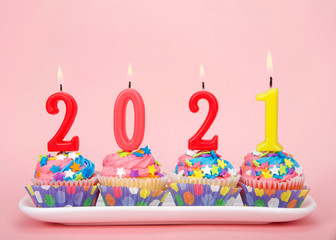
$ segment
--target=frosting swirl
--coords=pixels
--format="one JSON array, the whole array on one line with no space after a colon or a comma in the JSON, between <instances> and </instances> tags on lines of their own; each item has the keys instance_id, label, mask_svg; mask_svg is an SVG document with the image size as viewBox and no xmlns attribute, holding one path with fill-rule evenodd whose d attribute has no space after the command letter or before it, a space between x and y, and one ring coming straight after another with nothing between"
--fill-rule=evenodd
<instances>
[{"instance_id":1,"label":"frosting swirl","mask_svg":"<svg viewBox=\"0 0 336 240\"><path fill-rule=\"evenodd\" d=\"M236 177L236 171L234 167L227 161L220 158L222 157L212 150L210 151L203 151L195 152L188 150L186 153L179 157L178 162L175 169L175 174L180 174L184 176L188 176L200 178L206 178L210 179Z\"/></svg>"},{"instance_id":2,"label":"frosting swirl","mask_svg":"<svg viewBox=\"0 0 336 240\"><path fill-rule=\"evenodd\" d=\"M151 177L153 178L162 177L160 166L161 164L155 160L151 153L151 150L146 146L145 148L141 148L133 152L118 151L117 153L110 154L105 157L103 161L103 168L101 174L102 176L113 177L118 177L122 178L129 177L133 178L142 177Z\"/></svg>"},{"instance_id":3,"label":"frosting swirl","mask_svg":"<svg viewBox=\"0 0 336 240\"><path fill-rule=\"evenodd\" d=\"M240 168L240 172L243 177L248 179L267 180L282 182L292 179L298 176L303 176L302 168L293 157L293 156L282 151L269 153L267 152L259 152L255 151L248 154L244 157L244 163Z\"/></svg>"},{"instance_id":4,"label":"frosting swirl","mask_svg":"<svg viewBox=\"0 0 336 240\"><path fill-rule=\"evenodd\" d=\"M40 155L40 158L36 166L35 171L34 178L45 181L76 181L90 178L94 174L95 168L95 164L88 160L84 158L80 153L70 152L59 152L56 156L46 155Z\"/></svg>"}]
</instances>

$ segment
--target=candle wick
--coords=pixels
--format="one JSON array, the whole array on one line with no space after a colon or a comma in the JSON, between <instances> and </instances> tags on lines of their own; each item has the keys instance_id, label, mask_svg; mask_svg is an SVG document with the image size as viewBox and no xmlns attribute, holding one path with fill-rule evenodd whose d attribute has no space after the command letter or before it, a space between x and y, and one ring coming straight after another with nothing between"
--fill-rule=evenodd
<instances>
[{"instance_id":1,"label":"candle wick","mask_svg":"<svg viewBox=\"0 0 336 240\"><path fill-rule=\"evenodd\" d=\"M62 93L63 89L62 84L60 84L60 90Z\"/></svg>"},{"instance_id":2,"label":"candle wick","mask_svg":"<svg viewBox=\"0 0 336 240\"><path fill-rule=\"evenodd\" d=\"M270 88L272 88L272 83L273 85L272 80L273 80L271 76L270 78Z\"/></svg>"},{"instance_id":3,"label":"candle wick","mask_svg":"<svg viewBox=\"0 0 336 240\"><path fill-rule=\"evenodd\" d=\"M202 82L202 87L203 91L205 88L205 84L206 83Z\"/></svg>"},{"instance_id":4,"label":"candle wick","mask_svg":"<svg viewBox=\"0 0 336 240\"><path fill-rule=\"evenodd\" d=\"M129 86L127 87L131 88L131 81L129 81Z\"/></svg>"}]
</instances>

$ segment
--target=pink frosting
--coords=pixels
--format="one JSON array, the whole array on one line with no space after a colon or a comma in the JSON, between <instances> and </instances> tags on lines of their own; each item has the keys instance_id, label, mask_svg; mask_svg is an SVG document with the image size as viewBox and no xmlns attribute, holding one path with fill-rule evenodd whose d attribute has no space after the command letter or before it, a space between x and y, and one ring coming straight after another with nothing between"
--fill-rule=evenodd
<instances>
[{"instance_id":1,"label":"pink frosting","mask_svg":"<svg viewBox=\"0 0 336 240\"><path fill-rule=\"evenodd\" d=\"M122 176L124 177L130 177L131 171L132 170L138 170L139 177L145 177L149 176L149 168L147 167L154 165L155 169L157 170L156 173L160 173L160 167L156 162L155 164L155 160L152 155L148 155L146 154L145 153L143 157L138 157L132 154L129 155L124 157L120 157L118 153L114 153L105 157L103 161L103 168L101 174L103 176L110 176L114 177L119 175L117 175L118 168L123 168L124 173L126 174Z\"/></svg>"}]
</instances>

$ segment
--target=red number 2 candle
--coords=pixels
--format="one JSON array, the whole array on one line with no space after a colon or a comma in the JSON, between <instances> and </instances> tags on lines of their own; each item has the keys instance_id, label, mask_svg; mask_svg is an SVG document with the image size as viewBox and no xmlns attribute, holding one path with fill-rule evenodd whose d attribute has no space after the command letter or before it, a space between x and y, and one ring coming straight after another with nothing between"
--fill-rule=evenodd
<instances>
[{"instance_id":1,"label":"red number 2 candle","mask_svg":"<svg viewBox=\"0 0 336 240\"><path fill-rule=\"evenodd\" d=\"M217 115L218 109L218 102L215 96L211 93L205 90L194 93L190 99L189 103L189 107L191 111L195 113L199 111L198 102L201 99L205 99L209 104L209 110L206 118L202 125L195 135L189 139L188 144L188 148L191 150L218 150L218 136L216 135L211 139L207 140L201 139L206 133L212 124L215 119ZM204 69L202 64L199 72L202 78L204 75ZM203 88L204 90L204 82L202 82Z\"/></svg>"},{"instance_id":2,"label":"red number 2 candle","mask_svg":"<svg viewBox=\"0 0 336 240\"><path fill-rule=\"evenodd\" d=\"M58 70L58 79L60 86L60 91L50 96L46 102L46 106L47 112L54 115L59 113L59 109L58 109L57 105L59 101L63 101L66 106L66 111L64 119L59 129L54 136L48 143L48 151L77 151L79 148L79 137L75 136L69 141L64 141L65 137L69 131L75 119L77 112L78 108L75 99L69 94L62 91L62 82L63 78L61 70L59 65Z\"/></svg>"},{"instance_id":3,"label":"red number 2 candle","mask_svg":"<svg viewBox=\"0 0 336 240\"><path fill-rule=\"evenodd\" d=\"M125 151L131 152L139 148L144 136L145 126L145 109L144 102L139 92L131 88L131 82L129 82L129 88L122 91L118 96L115 103L114 112L114 132L116 141L119 147ZM126 112L127 104L130 100L133 104L134 112L134 131L133 135L131 139L128 138L126 131ZM131 76L132 74L132 69L130 64L128 70L128 75Z\"/></svg>"}]
</instances>

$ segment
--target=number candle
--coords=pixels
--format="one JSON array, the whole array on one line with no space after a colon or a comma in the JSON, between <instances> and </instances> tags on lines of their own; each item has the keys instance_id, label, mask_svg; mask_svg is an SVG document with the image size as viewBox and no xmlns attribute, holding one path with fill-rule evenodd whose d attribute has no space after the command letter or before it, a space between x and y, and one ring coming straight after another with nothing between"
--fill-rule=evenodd
<instances>
[{"instance_id":1,"label":"number candle","mask_svg":"<svg viewBox=\"0 0 336 240\"><path fill-rule=\"evenodd\" d=\"M131 80L129 83L129 88L122 91L118 96L115 103L114 110L114 132L116 141L119 147L125 151L130 152L138 149L143 140L145 128L145 109L144 102L139 92L131 88ZM133 104L134 112L134 131L133 135L131 139L128 138L126 131L126 111L127 105L130 100ZM132 71L131 64L129 64L128 71L128 76L131 77L132 75Z\"/></svg>"},{"instance_id":2,"label":"number candle","mask_svg":"<svg viewBox=\"0 0 336 240\"><path fill-rule=\"evenodd\" d=\"M201 99L205 99L209 104L209 110L206 118L202 125L195 135L189 139L188 144L188 148L191 150L218 150L218 136L216 135L211 139L207 140L201 139L206 133L212 124L216 117L218 110L218 102L215 96L211 93L207 91L203 90L192 95L189 102L189 107L191 111L195 113L199 111L198 102ZM204 77L205 74L204 69L202 64L200 67L200 77ZM204 90L204 82L202 82L202 87Z\"/></svg>"},{"instance_id":3,"label":"number candle","mask_svg":"<svg viewBox=\"0 0 336 240\"><path fill-rule=\"evenodd\" d=\"M270 151L275 152L280 151L283 149L282 145L278 143L278 88L272 88L272 77L270 77L270 89L264 93L255 95L258 101L265 101L265 140L257 145L257 150L261 152L264 151ZM267 68L270 73L273 69L272 60L270 52L268 52L267 59Z\"/></svg>"},{"instance_id":4,"label":"number candle","mask_svg":"<svg viewBox=\"0 0 336 240\"><path fill-rule=\"evenodd\" d=\"M75 119L77 112L78 108L75 99L69 94L62 91L63 81L63 77L60 66L58 66L58 82L60 86L60 91L54 94L49 97L46 103L46 108L48 113L54 115L60 112L57 105L59 101L63 101L66 106L66 113L63 121L59 129L54 136L48 143L48 151L77 151L79 148L79 137L75 136L69 141L65 141L63 140L69 131Z\"/></svg>"}]
</instances>

